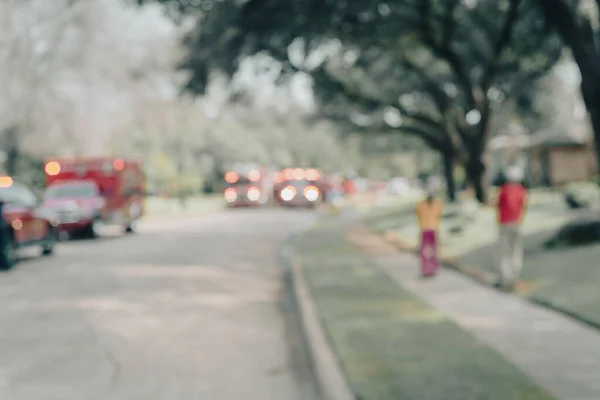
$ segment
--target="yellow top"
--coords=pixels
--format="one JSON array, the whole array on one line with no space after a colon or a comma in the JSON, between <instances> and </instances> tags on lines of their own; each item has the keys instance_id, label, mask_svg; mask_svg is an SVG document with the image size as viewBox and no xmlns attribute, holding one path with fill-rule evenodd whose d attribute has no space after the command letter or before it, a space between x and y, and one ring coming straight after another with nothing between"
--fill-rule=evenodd
<instances>
[{"instance_id":1,"label":"yellow top","mask_svg":"<svg viewBox=\"0 0 600 400\"><path fill-rule=\"evenodd\" d=\"M427 230L429 229L438 230L440 225L440 221L442 214L442 200L435 199L430 202L426 200L421 201L416 205L415 210L419 224L421 230Z\"/></svg>"}]
</instances>

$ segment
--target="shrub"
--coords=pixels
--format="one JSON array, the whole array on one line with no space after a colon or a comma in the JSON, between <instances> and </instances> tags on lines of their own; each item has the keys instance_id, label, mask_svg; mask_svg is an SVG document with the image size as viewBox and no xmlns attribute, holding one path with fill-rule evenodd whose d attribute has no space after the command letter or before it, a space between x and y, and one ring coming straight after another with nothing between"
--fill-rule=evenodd
<instances>
[{"instance_id":1,"label":"shrub","mask_svg":"<svg viewBox=\"0 0 600 400\"><path fill-rule=\"evenodd\" d=\"M566 185L563 191L565 201L570 208L574 209L585 208L589 208L600 204L600 188L596 183L588 182L577 182Z\"/></svg>"}]
</instances>

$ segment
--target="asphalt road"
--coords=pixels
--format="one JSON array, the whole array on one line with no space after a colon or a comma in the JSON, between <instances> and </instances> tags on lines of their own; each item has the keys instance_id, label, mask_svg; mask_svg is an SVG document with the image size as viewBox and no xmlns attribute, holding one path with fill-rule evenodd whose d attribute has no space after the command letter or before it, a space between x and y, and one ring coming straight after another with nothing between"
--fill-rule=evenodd
<instances>
[{"instance_id":1,"label":"asphalt road","mask_svg":"<svg viewBox=\"0 0 600 400\"><path fill-rule=\"evenodd\" d=\"M318 398L296 319L287 294L283 270L277 259L278 249L290 234L309 225L314 219L312 212L288 210L247 210L239 209L194 218L148 222L142 225L138 235L61 243L52 258L32 258L20 263L14 271L0 275L0 399L7 400L268 400L312 400Z\"/></svg>"}]
</instances>

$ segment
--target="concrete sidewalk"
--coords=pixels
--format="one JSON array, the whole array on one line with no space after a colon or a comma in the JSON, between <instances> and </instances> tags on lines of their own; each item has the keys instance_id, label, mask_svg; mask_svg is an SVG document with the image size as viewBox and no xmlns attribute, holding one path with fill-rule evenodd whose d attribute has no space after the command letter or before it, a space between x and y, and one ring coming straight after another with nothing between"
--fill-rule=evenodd
<instances>
[{"instance_id":1,"label":"concrete sidewalk","mask_svg":"<svg viewBox=\"0 0 600 400\"><path fill-rule=\"evenodd\" d=\"M411 291L427 303L443 313L495 350L530 376L539 384L560 398L567 400L600 400L600 332L561 315L557 314L514 296L502 293L481 285L451 270L442 269L437 277L423 281L418 275L418 260L414 255L400 252L361 225L352 223L348 227L348 239L360 248L374 256L385 271L402 286Z\"/></svg>"}]
</instances>

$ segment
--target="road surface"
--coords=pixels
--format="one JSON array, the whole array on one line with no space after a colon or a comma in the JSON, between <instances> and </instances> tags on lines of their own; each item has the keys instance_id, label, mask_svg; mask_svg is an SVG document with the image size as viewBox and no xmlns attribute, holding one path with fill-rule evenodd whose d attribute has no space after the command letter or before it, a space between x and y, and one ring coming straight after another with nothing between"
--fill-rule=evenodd
<instances>
[{"instance_id":1,"label":"road surface","mask_svg":"<svg viewBox=\"0 0 600 400\"><path fill-rule=\"evenodd\" d=\"M318 398L293 309L290 305L281 267L277 260L277 251L289 234L308 226L315 218L309 211L281 210L249 210L239 209L184 220L146 222L138 235L61 243L52 259L31 258L20 263L14 271L0 275L0 399L21 400L311 400Z\"/></svg>"}]
</instances>

